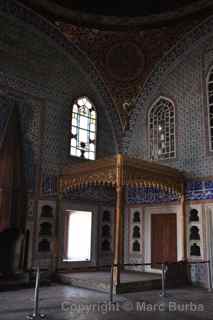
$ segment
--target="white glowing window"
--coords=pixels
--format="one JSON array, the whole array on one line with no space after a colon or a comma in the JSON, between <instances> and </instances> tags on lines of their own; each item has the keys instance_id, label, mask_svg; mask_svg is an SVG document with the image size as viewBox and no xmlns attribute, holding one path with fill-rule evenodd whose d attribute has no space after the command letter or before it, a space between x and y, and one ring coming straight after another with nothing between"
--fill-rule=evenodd
<instances>
[{"instance_id":1,"label":"white glowing window","mask_svg":"<svg viewBox=\"0 0 213 320\"><path fill-rule=\"evenodd\" d=\"M71 211L69 214L68 224L67 245L67 260L72 261L91 261L91 246L92 224L92 212L84 211Z\"/></svg>"},{"instance_id":2,"label":"white glowing window","mask_svg":"<svg viewBox=\"0 0 213 320\"><path fill-rule=\"evenodd\" d=\"M169 100L165 98L159 98L152 107L149 112L149 141L150 159L155 160L164 160L174 158L176 153L175 148L176 150L175 141L175 116L174 107L173 103Z\"/></svg>"},{"instance_id":3,"label":"white glowing window","mask_svg":"<svg viewBox=\"0 0 213 320\"><path fill-rule=\"evenodd\" d=\"M76 100L73 106L72 110L71 133L70 154L73 156L80 157L86 159L94 160L96 156L96 119L97 115L94 106L87 97L81 97Z\"/></svg>"},{"instance_id":4,"label":"white glowing window","mask_svg":"<svg viewBox=\"0 0 213 320\"><path fill-rule=\"evenodd\" d=\"M207 86L207 92L208 104L207 102L208 108L208 120L209 138L209 145L210 151L213 151L213 68L208 75Z\"/></svg>"}]
</instances>

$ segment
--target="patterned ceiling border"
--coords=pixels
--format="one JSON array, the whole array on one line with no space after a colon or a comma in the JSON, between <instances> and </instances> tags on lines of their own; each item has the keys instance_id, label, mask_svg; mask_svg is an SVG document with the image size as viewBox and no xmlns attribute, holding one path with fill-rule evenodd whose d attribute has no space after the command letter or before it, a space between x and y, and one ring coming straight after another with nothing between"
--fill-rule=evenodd
<instances>
[{"instance_id":1,"label":"patterned ceiling border","mask_svg":"<svg viewBox=\"0 0 213 320\"><path fill-rule=\"evenodd\" d=\"M7 15L11 15L16 18L23 21L23 22L33 26L37 30L45 34L60 47L64 49L68 54L74 58L82 69L87 72L89 76L94 82L99 93L108 109L108 114L112 123L113 127L113 135L115 136L115 140L117 144L118 153L121 149L122 135L122 128L121 121L114 105L108 89L102 78L92 62L86 54L79 47L68 41L65 37L56 26L50 23L49 21L35 13L34 11L25 7L14 0L0 0L0 11Z\"/></svg>"},{"instance_id":2,"label":"patterned ceiling border","mask_svg":"<svg viewBox=\"0 0 213 320\"><path fill-rule=\"evenodd\" d=\"M144 111L144 107L151 96L155 96L155 93L158 89L162 82L168 74L193 47L198 46L203 41L211 35L213 31L213 16L210 16L193 29L184 35L181 40L176 43L164 56L154 68L150 74L147 78L136 100L135 104L135 108L131 116L129 124L129 130L127 131L123 140L123 149L125 153L128 153L128 149L131 141L133 137L134 131L139 114Z\"/></svg>"}]
</instances>

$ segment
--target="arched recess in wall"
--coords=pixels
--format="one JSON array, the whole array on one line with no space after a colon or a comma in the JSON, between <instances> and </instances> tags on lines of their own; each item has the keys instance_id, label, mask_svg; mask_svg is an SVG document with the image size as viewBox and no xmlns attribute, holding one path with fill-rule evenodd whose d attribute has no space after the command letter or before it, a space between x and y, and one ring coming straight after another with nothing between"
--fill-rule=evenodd
<instances>
[{"instance_id":1,"label":"arched recess in wall","mask_svg":"<svg viewBox=\"0 0 213 320\"><path fill-rule=\"evenodd\" d=\"M23 6L19 3L13 2L9 2L6 0L2 0L0 4L0 12L8 16L13 16L23 23L27 24L34 32L39 33L46 37L48 41L56 45L59 51L65 53L69 60L75 62L82 73L87 76L103 104L103 113L105 109L107 109L106 116L108 120L113 137L117 153L121 150L122 138L122 128L120 118L108 89L98 71L87 55L75 44L67 40L60 30L52 24L50 22L33 11ZM15 81L10 81L4 73L0 73L0 81L13 88Z\"/></svg>"},{"instance_id":2,"label":"arched recess in wall","mask_svg":"<svg viewBox=\"0 0 213 320\"><path fill-rule=\"evenodd\" d=\"M143 107L149 105L153 102L152 100L156 95L159 91L160 86L166 78L172 71L184 58L188 53L194 50L210 37L212 37L213 29L213 15L204 20L194 28L190 31L183 35L183 37L173 46L168 50L160 61L154 67L148 78L146 79L136 100L136 106L131 115L130 124L129 130L125 134L123 146L126 153L132 153L131 147L134 142L135 137L137 128L137 124L140 120L139 115L145 111Z\"/></svg>"}]
</instances>

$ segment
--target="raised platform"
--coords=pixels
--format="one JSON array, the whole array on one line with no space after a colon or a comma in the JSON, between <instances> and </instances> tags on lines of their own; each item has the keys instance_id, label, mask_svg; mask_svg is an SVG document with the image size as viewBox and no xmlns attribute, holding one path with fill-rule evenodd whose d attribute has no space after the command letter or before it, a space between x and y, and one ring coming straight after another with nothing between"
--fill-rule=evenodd
<instances>
[{"instance_id":1,"label":"raised platform","mask_svg":"<svg viewBox=\"0 0 213 320\"><path fill-rule=\"evenodd\" d=\"M36 270L29 272L19 272L9 276L4 276L0 273L0 291L5 291L16 290L24 288L30 288L35 286L36 276ZM51 274L47 271L41 271L40 276L40 286L46 286L51 284Z\"/></svg>"},{"instance_id":2,"label":"raised platform","mask_svg":"<svg viewBox=\"0 0 213 320\"><path fill-rule=\"evenodd\" d=\"M110 272L80 272L76 273L58 273L58 280L64 284L72 285L70 286L100 291L103 292L110 292L110 276L111 278ZM117 293L133 292L154 289L161 289L161 275L157 274L141 272L126 271L121 273L121 283L117 289Z\"/></svg>"},{"instance_id":3,"label":"raised platform","mask_svg":"<svg viewBox=\"0 0 213 320\"><path fill-rule=\"evenodd\" d=\"M30 281L29 277L29 273L23 273L19 272L21 273L17 273L11 276L5 277L2 275L0 275L0 291L6 291L13 290L21 288L25 288L25 287L29 286L29 281Z\"/></svg>"}]
</instances>

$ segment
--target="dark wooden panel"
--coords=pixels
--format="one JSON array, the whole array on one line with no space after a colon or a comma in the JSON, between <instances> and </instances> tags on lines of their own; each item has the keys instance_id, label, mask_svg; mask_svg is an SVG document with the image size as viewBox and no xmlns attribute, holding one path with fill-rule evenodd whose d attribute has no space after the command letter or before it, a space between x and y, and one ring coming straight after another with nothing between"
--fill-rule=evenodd
<instances>
[{"instance_id":1,"label":"dark wooden panel","mask_svg":"<svg viewBox=\"0 0 213 320\"><path fill-rule=\"evenodd\" d=\"M152 214L151 217L151 257L153 265L152 267L156 268L160 268L160 266L155 264L158 262L177 262L177 229L176 214Z\"/></svg>"}]
</instances>

